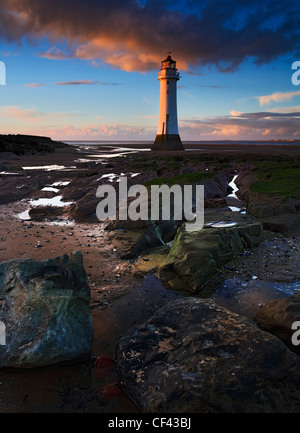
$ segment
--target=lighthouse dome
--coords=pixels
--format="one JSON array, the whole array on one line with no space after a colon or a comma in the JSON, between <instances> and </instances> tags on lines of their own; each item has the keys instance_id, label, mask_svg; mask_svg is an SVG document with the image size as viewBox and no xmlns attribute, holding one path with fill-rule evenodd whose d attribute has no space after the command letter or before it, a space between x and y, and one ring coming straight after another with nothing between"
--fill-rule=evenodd
<instances>
[{"instance_id":1,"label":"lighthouse dome","mask_svg":"<svg viewBox=\"0 0 300 433\"><path fill-rule=\"evenodd\" d=\"M171 55L168 55L166 59L161 62L161 69L176 69L176 61L172 59Z\"/></svg>"}]
</instances>

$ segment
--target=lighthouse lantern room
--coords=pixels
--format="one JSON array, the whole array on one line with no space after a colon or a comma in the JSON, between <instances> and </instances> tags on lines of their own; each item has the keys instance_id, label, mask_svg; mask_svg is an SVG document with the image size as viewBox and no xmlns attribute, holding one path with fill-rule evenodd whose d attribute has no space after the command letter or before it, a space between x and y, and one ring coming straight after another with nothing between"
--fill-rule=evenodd
<instances>
[{"instance_id":1,"label":"lighthouse lantern room","mask_svg":"<svg viewBox=\"0 0 300 433\"><path fill-rule=\"evenodd\" d=\"M160 82L160 105L158 129L156 139L152 147L152 150L161 150L165 151L172 150L184 150L180 137L178 129L177 104L177 82L180 78L180 75L176 67L176 63L169 54L167 58L161 62L161 68L157 78Z\"/></svg>"}]
</instances>

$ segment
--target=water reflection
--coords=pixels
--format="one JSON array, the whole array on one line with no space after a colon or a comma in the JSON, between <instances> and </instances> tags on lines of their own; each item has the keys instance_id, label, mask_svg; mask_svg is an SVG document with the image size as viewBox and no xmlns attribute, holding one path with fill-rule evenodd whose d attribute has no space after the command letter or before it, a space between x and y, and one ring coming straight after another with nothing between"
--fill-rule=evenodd
<instances>
[{"instance_id":1,"label":"water reflection","mask_svg":"<svg viewBox=\"0 0 300 433\"><path fill-rule=\"evenodd\" d=\"M226 280L211 298L220 305L238 314L241 314L252 319L260 308L268 302L275 299L285 298L291 296L300 292L300 281L292 283L275 283L254 278L249 281L248 281L235 278Z\"/></svg>"}]
</instances>

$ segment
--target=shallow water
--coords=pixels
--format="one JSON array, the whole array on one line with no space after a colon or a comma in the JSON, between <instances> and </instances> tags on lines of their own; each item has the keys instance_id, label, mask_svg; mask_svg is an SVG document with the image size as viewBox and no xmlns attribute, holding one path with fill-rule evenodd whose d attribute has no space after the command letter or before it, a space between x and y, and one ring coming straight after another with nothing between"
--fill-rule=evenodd
<instances>
[{"instance_id":1,"label":"shallow water","mask_svg":"<svg viewBox=\"0 0 300 433\"><path fill-rule=\"evenodd\" d=\"M64 202L62 201L63 197L61 196L55 196L57 197L49 198L42 198L35 200L31 200L30 202L30 206L32 207L45 206L64 207L72 204L74 202Z\"/></svg>"},{"instance_id":2,"label":"shallow water","mask_svg":"<svg viewBox=\"0 0 300 433\"><path fill-rule=\"evenodd\" d=\"M61 165L46 165L44 166L32 166L22 167L23 170L42 170L49 171L66 170L66 167ZM68 167L71 168L76 168L75 166L73 167Z\"/></svg>"},{"instance_id":3,"label":"shallow water","mask_svg":"<svg viewBox=\"0 0 300 433\"><path fill-rule=\"evenodd\" d=\"M214 223L208 225L213 228L228 228L233 227L238 225L237 222L223 221L222 221Z\"/></svg>"},{"instance_id":4,"label":"shallow water","mask_svg":"<svg viewBox=\"0 0 300 433\"><path fill-rule=\"evenodd\" d=\"M73 202L62 202L62 196L59 195L52 198L43 198L35 200L30 200L29 204L30 208L18 214L18 218L24 221L28 221L32 219L29 214L30 210L34 207L42 206L65 207L73 203ZM41 191L59 193L61 187L69 185L72 181L59 181L55 182L49 186L44 187Z\"/></svg>"},{"instance_id":5,"label":"shallow water","mask_svg":"<svg viewBox=\"0 0 300 433\"><path fill-rule=\"evenodd\" d=\"M43 191L50 192L58 193L60 190L56 188L50 187L45 187L41 190Z\"/></svg>"},{"instance_id":6,"label":"shallow water","mask_svg":"<svg viewBox=\"0 0 300 433\"><path fill-rule=\"evenodd\" d=\"M289 297L300 292L300 281L292 283L276 283L260 280L254 275L253 279L249 281L242 280L235 278L226 280L211 298L218 304L238 314L243 315L252 319L259 310L261 306L272 300Z\"/></svg>"},{"instance_id":7,"label":"shallow water","mask_svg":"<svg viewBox=\"0 0 300 433\"><path fill-rule=\"evenodd\" d=\"M237 195L237 193L239 190L239 189L235 182L238 177L239 174L236 174L233 178L229 185L233 190L232 193L228 194L227 197L229 200L230 198L234 199L234 202L236 202L236 206L233 206L228 203L228 206L231 211L236 212L241 212L242 210L243 214L245 214L244 205L240 200Z\"/></svg>"}]
</instances>

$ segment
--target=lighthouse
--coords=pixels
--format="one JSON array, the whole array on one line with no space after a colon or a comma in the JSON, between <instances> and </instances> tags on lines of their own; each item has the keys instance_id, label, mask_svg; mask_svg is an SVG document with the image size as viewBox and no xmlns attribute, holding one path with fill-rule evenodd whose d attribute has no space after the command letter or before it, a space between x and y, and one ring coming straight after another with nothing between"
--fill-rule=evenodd
<instances>
[{"instance_id":1,"label":"lighthouse","mask_svg":"<svg viewBox=\"0 0 300 433\"><path fill-rule=\"evenodd\" d=\"M164 151L173 150L185 150L181 141L178 129L177 104L177 82L180 78L180 75L176 67L176 62L172 58L170 54L166 59L161 62L161 68L157 78L160 82L160 100L159 121L156 139L152 147L152 150L160 150Z\"/></svg>"}]
</instances>

